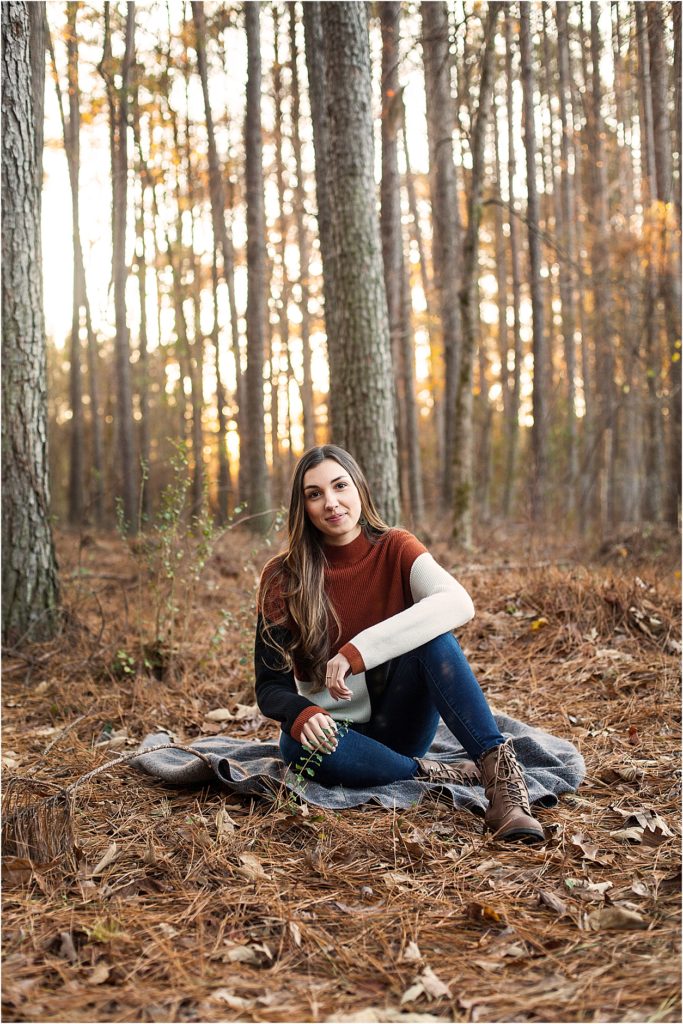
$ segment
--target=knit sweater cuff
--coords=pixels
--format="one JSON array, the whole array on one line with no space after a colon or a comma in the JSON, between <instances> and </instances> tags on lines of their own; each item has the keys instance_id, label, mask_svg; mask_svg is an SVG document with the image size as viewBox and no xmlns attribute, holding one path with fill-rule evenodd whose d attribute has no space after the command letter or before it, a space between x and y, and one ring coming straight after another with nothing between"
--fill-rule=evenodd
<instances>
[{"instance_id":1,"label":"knit sweater cuff","mask_svg":"<svg viewBox=\"0 0 683 1024\"><path fill-rule=\"evenodd\" d=\"M345 656L349 662L351 667L351 672L355 675L365 671L365 663L358 649L350 641L339 649L339 653Z\"/></svg>"},{"instance_id":2,"label":"knit sweater cuff","mask_svg":"<svg viewBox=\"0 0 683 1024\"><path fill-rule=\"evenodd\" d=\"M315 705L307 706L297 717L292 724L290 732L291 737L297 742L301 742L301 732L305 724L313 717L317 714L322 713L332 717L329 712Z\"/></svg>"}]
</instances>

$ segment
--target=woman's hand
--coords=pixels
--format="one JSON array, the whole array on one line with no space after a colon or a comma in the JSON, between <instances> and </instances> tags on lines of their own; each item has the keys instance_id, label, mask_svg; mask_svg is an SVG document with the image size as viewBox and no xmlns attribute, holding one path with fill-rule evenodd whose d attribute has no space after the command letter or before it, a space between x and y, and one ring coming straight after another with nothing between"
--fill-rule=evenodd
<instances>
[{"instance_id":1,"label":"woman's hand","mask_svg":"<svg viewBox=\"0 0 683 1024\"><path fill-rule=\"evenodd\" d=\"M301 731L301 744L307 750L315 750L324 753L333 753L337 746L337 727L335 721L327 714L321 712L314 715L306 722Z\"/></svg>"},{"instance_id":2,"label":"woman's hand","mask_svg":"<svg viewBox=\"0 0 683 1024\"><path fill-rule=\"evenodd\" d=\"M335 700L343 699L348 700L352 699L352 694L350 690L346 685L344 680L351 671L351 666L347 658L339 652L338 654L328 661L326 668L326 680L325 684L331 695Z\"/></svg>"}]
</instances>

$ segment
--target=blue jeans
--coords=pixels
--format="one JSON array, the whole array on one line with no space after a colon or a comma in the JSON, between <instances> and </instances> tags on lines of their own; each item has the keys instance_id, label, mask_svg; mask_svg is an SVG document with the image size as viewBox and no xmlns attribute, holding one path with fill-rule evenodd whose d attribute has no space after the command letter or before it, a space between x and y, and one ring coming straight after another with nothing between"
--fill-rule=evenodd
<instances>
[{"instance_id":1,"label":"blue jeans","mask_svg":"<svg viewBox=\"0 0 683 1024\"><path fill-rule=\"evenodd\" d=\"M322 755L322 764L310 763L315 772L314 780L328 786L340 784L351 788L384 784L413 777L418 769L415 757L422 757L429 749L441 717L472 759L476 760L486 751L504 741L493 717L485 697L455 637L449 632L389 662L386 686L368 724L352 723L347 733L339 738L335 752ZM280 737L280 748L284 761L292 766L309 755L302 745L283 731Z\"/></svg>"}]
</instances>

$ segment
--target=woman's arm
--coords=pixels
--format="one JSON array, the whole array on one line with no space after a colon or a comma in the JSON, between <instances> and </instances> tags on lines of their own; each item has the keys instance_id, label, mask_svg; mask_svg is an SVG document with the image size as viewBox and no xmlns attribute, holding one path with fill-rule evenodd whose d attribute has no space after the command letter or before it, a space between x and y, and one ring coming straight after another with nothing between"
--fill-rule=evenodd
<instances>
[{"instance_id":1,"label":"woman's arm","mask_svg":"<svg viewBox=\"0 0 683 1024\"><path fill-rule=\"evenodd\" d=\"M300 741L302 728L310 718L320 713L328 713L297 692L293 671L277 667L279 659L278 653L266 643L263 631L264 623L263 616L259 614L257 624L254 655L255 671L255 688L257 705L264 716L280 722L285 732L289 733L295 740ZM291 639L289 632L285 627L274 627L271 631L275 640L282 645Z\"/></svg>"},{"instance_id":2,"label":"woman's arm","mask_svg":"<svg viewBox=\"0 0 683 1024\"><path fill-rule=\"evenodd\" d=\"M414 603L411 607L362 631L339 650L348 659L354 674L374 668L466 623L474 616L473 602L464 587L444 569L425 551L414 560L410 569L410 588Z\"/></svg>"}]
</instances>

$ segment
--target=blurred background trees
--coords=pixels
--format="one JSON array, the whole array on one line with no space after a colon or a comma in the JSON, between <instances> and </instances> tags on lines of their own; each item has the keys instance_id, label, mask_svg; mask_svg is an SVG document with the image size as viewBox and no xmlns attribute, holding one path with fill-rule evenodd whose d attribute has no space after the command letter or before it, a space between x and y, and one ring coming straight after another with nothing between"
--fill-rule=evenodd
<instances>
[{"instance_id":1,"label":"blurred background trees","mask_svg":"<svg viewBox=\"0 0 683 1024\"><path fill-rule=\"evenodd\" d=\"M417 530L437 524L467 547L483 523L581 531L600 537L626 523L678 521L680 502L680 5L673 3L530 3L418 2L364 4L175 2L166 7L145 3L48 3L49 51L43 203L52 515L74 526L113 526L118 498L130 532L154 516L175 444L188 446L192 510L206 497L217 520L224 522L241 502L254 517L284 501L292 461L309 445L329 440L348 446L366 469L386 516Z\"/></svg>"}]
</instances>

